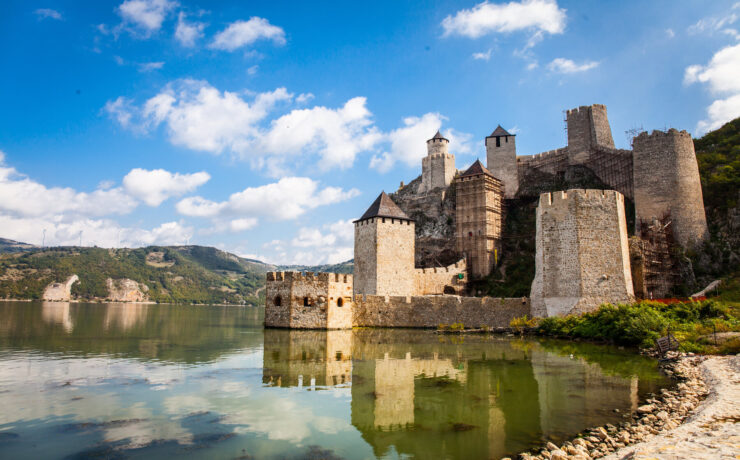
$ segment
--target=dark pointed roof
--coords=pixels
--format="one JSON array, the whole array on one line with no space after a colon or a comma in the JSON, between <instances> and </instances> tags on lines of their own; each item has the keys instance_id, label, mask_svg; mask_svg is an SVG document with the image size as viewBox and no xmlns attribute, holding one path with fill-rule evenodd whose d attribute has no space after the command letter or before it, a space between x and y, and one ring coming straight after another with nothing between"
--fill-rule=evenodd
<instances>
[{"instance_id":1,"label":"dark pointed roof","mask_svg":"<svg viewBox=\"0 0 740 460\"><path fill-rule=\"evenodd\" d=\"M376 217L382 217L403 219L411 221L412 220L392 201L392 199L383 191L362 216L357 222Z\"/></svg>"},{"instance_id":2,"label":"dark pointed roof","mask_svg":"<svg viewBox=\"0 0 740 460\"><path fill-rule=\"evenodd\" d=\"M434 136L430 139L428 140L432 140L439 139L445 140L449 142L449 140L445 138L445 137L441 135L440 131L438 130Z\"/></svg>"},{"instance_id":3,"label":"dark pointed roof","mask_svg":"<svg viewBox=\"0 0 740 460\"><path fill-rule=\"evenodd\" d=\"M493 177L493 175L488 169L484 167L480 160L476 160L476 162L467 169L461 176L462 177L473 176L482 174L486 174Z\"/></svg>"},{"instance_id":4,"label":"dark pointed roof","mask_svg":"<svg viewBox=\"0 0 740 460\"><path fill-rule=\"evenodd\" d=\"M501 127L501 125L498 125L497 127L492 133L489 137L513 136L515 135L511 134Z\"/></svg>"}]
</instances>

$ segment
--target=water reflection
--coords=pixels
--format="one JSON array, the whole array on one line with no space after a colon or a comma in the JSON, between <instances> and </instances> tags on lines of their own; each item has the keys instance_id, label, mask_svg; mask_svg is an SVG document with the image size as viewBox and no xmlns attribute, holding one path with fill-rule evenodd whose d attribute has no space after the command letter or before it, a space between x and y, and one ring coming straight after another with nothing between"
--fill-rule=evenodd
<instances>
[{"instance_id":1,"label":"water reflection","mask_svg":"<svg viewBox=\"0 0 740 460\"><path fill-rule=\"evenodd\" d=\"M644 395L667 383L656 371L655 361L603 346L479 336L440 336L431 331L407 330L299 331L262 329L262 310L253 308L61 303L0 303L0 407L0 456L52 458L143 455L151 457L176 455L193 458L303 458L310 455L319 458L495 458L531 448L546 440L562 440L585 428L619 420L620 414L634 409Z\"/></svg>"}]
</instances>

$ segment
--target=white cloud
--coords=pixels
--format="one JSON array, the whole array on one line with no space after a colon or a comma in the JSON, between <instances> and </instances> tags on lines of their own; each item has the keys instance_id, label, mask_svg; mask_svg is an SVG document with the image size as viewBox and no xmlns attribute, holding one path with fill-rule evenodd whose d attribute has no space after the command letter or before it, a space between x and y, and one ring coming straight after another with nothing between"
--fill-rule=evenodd
<instances>
[{"instance_id":1,"label":"white cloud","mask_svg":"<svg viewBox=\"0 0 740 460\"><path fill-rule=\"evenodd\" d=\"M159 61L161 62L151 62L138 64L139 70L139 71L144 73L152 71L161 69L164 65L164 62Z\"/></svg>"},{"instance_id":2,"label":"white cloud","mask_svg":"<svg viewBox=\"0 0 740 460\"><path fill-rule=\"evenodd\" d=\"M440 113L428 113L420 117L408 117L403 120L404 126L390 132L383 138L390 143L389 151L373 156L370 162L370 167L381 172L387 172L399 161L413 167L420 165L421 159L427 155L427 148L426 141L432 137L436 131L440 129L442 122L445 118ZM450 142L449 149L452 154L466 154L472 151L469 141L473 136L450 129L442 133Z\"/></svg>"},{"instance_id":3,"label":"white cloud","mask_svg":"<svg viewBox=\"0 0 740 460\"><path fill-rule=\"evenodd\" d=\"M472 57L476 60L482 60L489 61L492 53L492 49L489 49L485 52L479 52L473 53Z\"/></svg>"},{"instance_id":4,"label":"white cloud","mask_svg":"<svg viewBox=\"0 0 740 460\"><path fill-rule=\"evenodd\" d=\"M258 17L253 17L246 21L241 20L233 22L224 30L216 34L210 46L211 48L230 51L250 45L258 40L263 39L271 40L276 44L281 45L285 43L285 33L283 29L277 26L270 24L268 20Z\"/></svg>"},{"instance_id":5,"label":"white cloud","mask_svg":"<svg viewBox=\"0 0 740 460\"><path fill-rule=\"evenodd\" d=\"M39 20L50 18L56 20L62 20L63 18L62 14L56 10L45 8L35 9L34 13L38 16Z\"/></svg>"},{"instance_id":6,"label":"white cloud","mask_svg":"<svg viewBox=\"0 0 740 460\"><path fill-rule=\"evenodd\" d=\"M665 30L665 33L668 38L671 39L675 37L675 32L670 28L669 28Z\"/></svg>"},{"instance_id":7,"label":"white cloud","mask_svg":"<svg viewBox=\"0 0 740 460\"><path fill-rule=\"evenodd\" d=\"M262 247L273 254L267 258L281 264L300 265L333 264L344 262L353 258L354 246L354 225L351 220L340 220L335 222L326 224L320 228L310 227L303 227L299 229L296 236L290 241L273 240Z\"/></svg>"},{"instance_id":8,"label":"white cloud","mask_svg":"<svg viewBox=\"0 0 740 460\"><path fill-rule=\"evenodd\" d=\"M174 8L178 6L178 2L166 0L125 0L118 8L118 13L126 23L132 24L139 28L147 36L159 30L166 17Z\"/></svg>"},{"instance_id":9,"label":"white cloud","mask_svg":"<svg viewBox=\"0 0 740 460\"><path fill-rule=\"evenodd\" d=\"M247 74L251 76L256 74L258 72L259 66L257 65L252 65L254 66L250 66L247 70Z\"/></svg>"},{"instance_id":10,"label":"white cloud","mask_svg":"<svg viewBox=\"0 0 740 460\"><path fill-rule=\"evenodd\" d=\"M296 102L300 104L302 104L306 103L311 100L315 97L312 93L300 93L296 98Z\"/></svg>"},{"instance_id":11,"label":"white cloud","mask_svg":"<svg viewBox=\"0 0 740 460\"><path fill-rule=\"evenodd\" d=\"M256 226L259 220L255 218L242 218L240 219L235 219L229 222L229 227L232 232L239 232L247 230L252 228Z\"/></svg>"},{"instance_id":12,"label":"white cloud","mask_svg":"<svg viewBox=\"0 0 740 460\"><path fill-rule=\"evenodd\" d=\"M686 68L684 78L684 84L702 83L708 85L710 92L718 96L725 96L725 99L716 99L707 109L707 119L700 121L697 125L697 135L720 127L728 121L740 116L740 66L740 44L726 47L717 52L706 66L693 65Z\"/></svg>"},{"instance_id":13,"label":"white cloud","mask_svg":"<svg viewBox=\"0 0 740 460\"><path fill-rule=\"evenodd\" d=\"M573 60L562 58L557 58L548 64L547 69L553 72L566 74L582 72L598 67L599 63L595 61L587 61L577 65Z\"/></svg>"},{"instance_id":14,"label":"white cloud","mask_svg":"<svg viewBox=\"0 0 740 460\"><path fill-rule=\"evenodd\" d=\"M203 37L203 31L205 27L204 23L195 22L191 23L186 21L186 14L183 12L179 12L177 25L175 31L175 38L183 47L191 47L195 46L195 41Z\"/></svg>"},{"instance_id":15,"label":"white cloud","mask_svg":"<svg viewBox=\"0 0 740 460\"><path fill-rule=\"evenodd\" d=\"M720 31L726 27L733 24L737 21L738 17L735 13L731 13L721 17L716 17L704 18L698 21L687 29L688 33L694 35L704 33L710 33Z\"/></svg>"},{"instance_id":16,"label":"white cloud","mask_svg":"<svg viewBox=\"0 0 740 460\"><path fill-rule=\"evenodd\" d=\"M124 128L138 131L140 128L132 123L135 113L135 109L131 100L122 96L114 100L106 102L103 110L108 113L110 117L114 119Z\"/></svg>"},{"instance_id":17,"label":"white cloud","mask_svg":"<svg viewBox=\"0 0 740 460\"><path fill-rule=\"evenodd\" d=\"M179 196L192 191L204 184L211 178L207 172L200 172L189 174L172 173L163 169L149 170L134 168L123 179L123 186L125 191L150 206L154 207L159 206L162 202L171 197Z\"/></svg>"},{"instance_id":18,"label":"white cloud","mask_svg":"<svg viewBox=\"0 0 740 460\"><path fill-rule=\"evenodd\" d=\"M178 212L186 216L197 217L223 218L232 216L247 219L257 217L265 217L277 220L285 220L294 219L302 215L309 210L321 206L342 202L359 195L359 191L355 189L346 191L336 187L326 187L320 190L318 182L306 177L287 177L281 179L277 182L257 187L250 187L240 192L232 194L227 201L219 202L214 202L198 196L186 198L177 203L176 208Z\"/></svg>"},{"instance_id":19,"label":"white cloud","mask_svg":"<svg viewBox=\"0 0 740 460\"><path fill-rule=\"evenodd\" d=\"M524 0L520 2L513 1L503 4L481 3L470 9L459 10L454 16L448 16L441 22L444 29L444 36L457 35L473 38L477 38L490 33L504 33L522 30L530 30L552 34L559 34L564 32L566 16L564 9L559 8L555 0Z\"/></svg>"}]
</instances>

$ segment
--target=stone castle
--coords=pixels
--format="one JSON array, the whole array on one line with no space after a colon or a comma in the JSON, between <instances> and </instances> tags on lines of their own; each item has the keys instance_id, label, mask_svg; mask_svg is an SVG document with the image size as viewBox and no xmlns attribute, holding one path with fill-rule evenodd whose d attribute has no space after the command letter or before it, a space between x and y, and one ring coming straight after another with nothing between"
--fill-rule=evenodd
<instances>
[{"instance_id":1,"label":"stone castle","mask_svg":"<svg viewBox=\"0 0 740 460\"><path fill-rule=\"evenodd\" d=\"M681 279L675 275L675 251L699 245L708 235L698 168L690 134L676 130L644 132L633 138L633 150L616 149L604 105L591 105L567 111L567 146L531 156L516 156L516 136L499 125L485 140L487 166L476 160L466 171L458 171L447 140L438 131L427 143L427 156L422 159L422 175L390 195L383 192L355 223L354 275L282 273L268 273L265 324L272 327L341 329L356 326L423 327L463 322L466 326L508 326L511 319L525 315L542 317L591 311L603 303L628 302L638 297L665 296ZM504 240L521 237L506 230L506 215L538 199L536 210L534 276L529 297L517 298L464 297L471 294L471 281L484 279L495 271L503 273ZM588 189L570 187L574 177L591 185ZM634 215L634 225L627 226L628 215Z\"/></svg>"}]
</instances>

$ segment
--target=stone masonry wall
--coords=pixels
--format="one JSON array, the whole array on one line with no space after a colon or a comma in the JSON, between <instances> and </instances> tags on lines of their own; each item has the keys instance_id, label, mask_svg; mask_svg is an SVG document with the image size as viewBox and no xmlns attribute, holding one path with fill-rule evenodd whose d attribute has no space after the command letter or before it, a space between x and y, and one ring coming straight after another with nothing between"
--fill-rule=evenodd
<instances>
[{"instance_id":1,"label":"stone masonry wall","mask_svg":"<svg viewBox=\"0 0 740 460\"><path fill-rule=\"evenodd\" d=\"M689 133L672 129L666 132L654 131L650 134L644 132L633 139L634 152L633 168L634 174L634 190L637 234L643 225L651 225L654 220L662 220L669 216L672 223L674 240L683 247L691 246L704 240L708 233L699 173L692 139Z\"/></svg>"},{"instance_id":2,"label":"stone masonry wall","mask_svg":"<svg viewBox=\"0 0 740 460\"><path fill-rule=\"evenodd\" d=\"M545 193L541 195L537 210L535 276L531 289L532 311L534 315L543 317L587 312L597 308L602 303L614 303L631 301L634 297L629 261L629 253L624 205L624 197L616 191L588 190L570 190L566 192Z\"/></svg>"},{"instance_id":3,"label":"stone masonry wall","mask_svg":"<svg viewBox=\"0 0 740 460\"><path fill-rule=\"evenodd\" d=\"M597 146L602 146L614 149L614 143L606 112L606 106L599 104L595 104L590 106L583 106L573 109L567 111L568 149L568 156L570 164L583 164L588 158L591 149Z\"/></svg>"},{"instance_id":4,"label":"stone masonry wall","mask_svg":"<svg viewBox=\"0 0 740 460\"><path fill-rule=\"evenodd\" d=\"M506 198L515 198L519 185L519 181L515 141L515 136L498 136L498 147L497 144L497 137L486 137L485 142L487 158L487 169L498 179L502 181Z\"/></svg>"},{"instance_id":5,"label":"stone masonry wall","mask_svg":"<svg viewBox=\"0 0 740 460\"><path fill-rule=\"evenodd\" d=\"M477 277L483 277L488 275L495 264L496 255L500 248L502 225L502 211L503 189L500 181L486 174L476 176L460 177L456 182L456 231L457 251L466 258L471 275Z\"/></svg>"},{"instance_id":6,"label":"stone masonry wall","mask_svg":"<svg viewBox=\"0 0 740 460\"><path fill-rule=\"evenodd\" d=\"M266 294L265 327L287 327L301 329L339 329L351 327L352 295L353 280L351 275L323 273L316 274L309 272L305 274L297 272L271 272L267 273Z\"/></svg>"},{"instance_id":7,"label":"stone masonry wall","mask_svg":"<svg viewBox=\"0 0 740 460\"><path fill-rule=\"evenodd\" d=\"M512 319L526 315L531 315L529 299L523 298L486 298L447 296L419 296L407 297L361 296L357 295L355 299L353 319L353 325L361 327L396 327L429 328L444 324L462 323L467 327L508 327Z\"/></svg>"},{"instance_id":8,"label":"stone masonry wall","mask_svg":"<svg viewBox=\"0 0 740 460\"><path fill-rule=\"evenodd\" d=\"M467 280L466 272L467 267L464 259L454 264L446 267L439 267L420 269L415 269L415 285L414 294L419 295L430 295L448 293L460 294L464 287ZM453 290L455 292L445 292L445 288ZM461 273L463 278L458 278Z\"/></svg>"}]
</instances>

